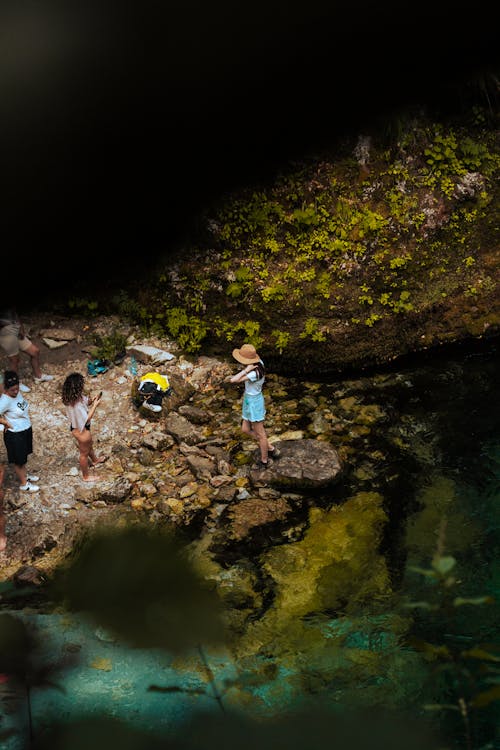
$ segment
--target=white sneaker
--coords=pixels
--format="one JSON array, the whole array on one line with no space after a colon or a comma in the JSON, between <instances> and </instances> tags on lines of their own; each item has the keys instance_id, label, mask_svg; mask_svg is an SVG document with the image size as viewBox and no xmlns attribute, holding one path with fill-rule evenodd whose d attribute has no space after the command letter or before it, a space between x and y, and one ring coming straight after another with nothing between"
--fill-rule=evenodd
<instances>
[{"instance_id":1,"label":"white sneaker","mask_svg":"<svg viewBox=\"0 0 500 750\"><path fill-rule=\"evenodd\" d=\"M51 381L55 378L53 377L55 376L47 374L43 374L39 377L34 376L34 380L37 382L46 382Z\"/></svg>"},{"instance_id":2,"label":"white sneaker","mask_svg":"<svg viewBox=\"0 0 500 750\"><path fill-rule=\"evenodd\" d=\"M35 482L39 481L39 477L35 475L32 475L28 474L27 477L28 482Z\"/></svg>"},{"instance_id":3,"label":"white sneaker","mask_svg":"<svg viewBox=\"0 0 500 750\"><path fill-rule=\"evenodd\" d=\"M30 388L23 383L20 382L19 385L19 390L24 393L28 393L32 390Z\"/></svg>"},{"instance_id":4,"label":"white sneaker","mask_svg":"<svg viewBox=\"0 0 500 750\"><path fill-rule=\"evenodd\" d=\"M19 488L21 491L30 492L36 492L40 491L38 486L27 481L25 485L20 486Z\"/></svg>"},{"instance_id":5,"label":"white sneaker","mask_svg":"<svg viewBox=\"0 0 500 750\"><path fill-rule=\"evenodd\" d=\"M163 408L159 405L151 404L147 402L143 402L143 407L153 412L160 412Z\"/></svg>"}]
</instances>

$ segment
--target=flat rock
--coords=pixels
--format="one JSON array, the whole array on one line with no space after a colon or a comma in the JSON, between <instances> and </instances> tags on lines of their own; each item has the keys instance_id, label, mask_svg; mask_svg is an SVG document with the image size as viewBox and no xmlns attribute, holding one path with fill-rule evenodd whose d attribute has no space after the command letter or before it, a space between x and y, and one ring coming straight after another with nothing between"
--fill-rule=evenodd
<instances>
[{"instance_id":1,"label":"flat rock","mask_svg":"<svg viewBox=\"0 0 500 750\"><path fill-rule=\"evenodd\" d=\"M66 345L67 345L68 341L66 340L57 340L45 337L42 339L45 345L50 349L55 349L60 348Z\"/></svg>"},{"instance_id":2,"label":"flat rock","mask_svg":"<svg viewBox=\"0 0 500 750\"><path fill-rule=\"evenodd\" d=\"M263 470L253 469L250 473L251 484L258 485L264 484L300 492L319 491L327 489L335 483L342 470L342 466L338 454L332 446L324 442L310 439L288 440L275 443L281 453L281 457L275 460L271 459L269 467Z\"/></svg>"},{"instance_id":3,"label":"flat rock","mask_svg":"<svg viewBox=\"0 0 500 750\"><path fill-rule=\"evenodd\" d=\"M57 341L61 341L66 342L74 340L77 338L76 332L71 329L67 328L63 328L51 327L52 328L47 328L40 331L40 336L45 339L46 338Z\"/></svg>"},{"instance_id":4,"label":"flat rock","mask_svg":"<svg viewBox=\"0 0 500 750\"><path fill-rule=\"evenodd\" d=\"M175 359L175 355L154 346L135 344L126 348L127 354L135 356L138 361L143 363L159 365Z\"/></svg>"}]
</instances>

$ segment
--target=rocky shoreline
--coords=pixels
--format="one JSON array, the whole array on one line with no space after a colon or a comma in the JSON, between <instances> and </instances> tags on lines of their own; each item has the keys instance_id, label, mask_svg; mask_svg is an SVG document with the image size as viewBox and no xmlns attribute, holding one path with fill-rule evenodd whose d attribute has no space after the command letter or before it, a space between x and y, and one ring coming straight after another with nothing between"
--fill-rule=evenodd
<instances>
[{"instance_id":1,"label":"rocky shoreline","mask_svg":"<svg viewBox=\"0 0 500 750\"><path fill-rule=\"evenodd\" d=\"M42 317L26 321L30 337L40 346L45 367L55 378L50 383L32 384L28 364L23 358L22 378L31 388L28 398L34 433L34 452L28 463L29 471L40 475L40 493L29 495L20 493L12 470L7 467L5 484L7 548L1 557L1 578L34 579L52 568L70 549L83 529L105 520L120 524L128 516L195 530L202 526L214 532L214 548L220 547L222 534L225 545L245 546L254 538L256 530L286 523L307 501L308 496L330 488L342 468L336 449L324 442L303 439L301 431L285 430L269 436L282 447L283 457L264 472L253 468L256 445L240 435L240 389L222 383L235 369L230 363L203 356L186 359L173 342L143 336L139 330L125 327L118 319L100 318L90 322L52 318L48 321ZM90 485L81 480L77 452L70 435L60 395L63 380L70 371L83 372L91 392L103 391L102 402L92 424L97 450L109 457L105 464L94 468L101 481ZM93 378L87 375L89 336L121 327L128 332L127 356L119 363ZM152 369L167 373L174 390L159 418L134 404L132 396L138 376ZM137 364L137 375L131 371L132 356Z\"/></svg>"}]
</instances>

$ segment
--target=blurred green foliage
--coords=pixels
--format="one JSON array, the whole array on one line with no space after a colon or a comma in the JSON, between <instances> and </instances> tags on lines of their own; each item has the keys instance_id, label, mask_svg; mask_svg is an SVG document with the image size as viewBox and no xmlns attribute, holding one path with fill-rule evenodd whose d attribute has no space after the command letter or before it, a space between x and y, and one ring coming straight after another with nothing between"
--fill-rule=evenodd
<instances>
[{"instance_id":1,"label":"blurred green foliage","mask_svg":"<svg viewBox=\"0 0 500 750\"><path fill-rule=\"evenodd\" d=\"M106 529L86 537L68 562L55 571L50 587L51 595L71 611L85 612L101 625L113 632L133 646L146 648L159 647L175 652L193 648L202 641L214 643L223 641L224 635L220 617L221 607L216 593L202 580L188 560L182 543L172 535L149 527L132 527L122 530Z\"/></svg>"}]
</instances>

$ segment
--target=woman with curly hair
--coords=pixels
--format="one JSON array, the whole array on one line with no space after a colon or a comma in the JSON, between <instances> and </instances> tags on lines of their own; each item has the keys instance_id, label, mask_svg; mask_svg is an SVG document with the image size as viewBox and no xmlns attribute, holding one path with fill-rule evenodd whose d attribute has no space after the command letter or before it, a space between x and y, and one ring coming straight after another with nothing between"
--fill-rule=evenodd
<instances>
[{"instance_id":1,"label":"woman with curly hair","mask_svg":"<svg viewBox=\"0 0 500 750\"><path fill-rule=\"evenodd\" d=\"M97 457L94 451L91 430L91 420L100 401L103 392L93 399L84 394L85 379L81 373L73 372L66 377L62 387L62 400L66 408L66 413L70 422L70 429L78 445L79 451L79 463L83 480L87 482L94 482L98 479L90 474L90 467L105 462L106 457Z\"/></svg>"}]
</instances>

